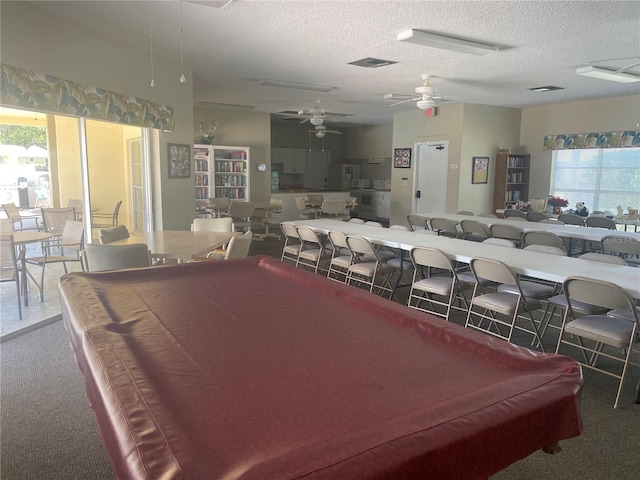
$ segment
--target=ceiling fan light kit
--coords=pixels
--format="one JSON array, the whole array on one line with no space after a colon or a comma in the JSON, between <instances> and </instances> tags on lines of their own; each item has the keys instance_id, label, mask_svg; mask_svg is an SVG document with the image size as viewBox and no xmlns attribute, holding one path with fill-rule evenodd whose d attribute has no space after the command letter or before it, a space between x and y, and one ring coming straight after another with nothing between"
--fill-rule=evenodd
<instances>
[{"instance_id":1,"label":"ceiling fan light kit","mask_svg":"<svg viewBox=\"0 0 640 480\"><path fill-rule=\"evenodd\" d=\"M640 82L640 76L620 71L615 71L599 67L591 66L581 67L576 70L576 74L579 75L605 80L623 83L627 83Z\"/></svg>"},{"instance_id":2,"label":"ceiling fan light kit","mask_svg":"<svg viewBox=\"0 0 640 480\"><path fill-rule=\"evenodd\" d=\"M315 126L319 126L323 124L323 118L319 117L313 117L310 119L310 123Z\"/></svg>"},{"instance_id":3,"label":"ceiling fan light kit","mask_svg":"<svg viewBox=\"0 0 640 480\"><path fill-rule=\"evenodd\" d=\"M429 98L427 99L422 99L417 101L416 104L417 107L422 110L426 110L434 106L435 104L434 100Z\"/></svg>"},{"instance_id":4,"label":"ceiling fan light kit","mask_svg":"<svg viewBox=\"0 0 640 480\"><path fill-rule=\"evenodd\" d=\"M397 40L428 47L436 48L476 55L485 55L499 50L499 46L435 33L414 29L410 29L397 34Z\"/></svg>"}]
</instances>

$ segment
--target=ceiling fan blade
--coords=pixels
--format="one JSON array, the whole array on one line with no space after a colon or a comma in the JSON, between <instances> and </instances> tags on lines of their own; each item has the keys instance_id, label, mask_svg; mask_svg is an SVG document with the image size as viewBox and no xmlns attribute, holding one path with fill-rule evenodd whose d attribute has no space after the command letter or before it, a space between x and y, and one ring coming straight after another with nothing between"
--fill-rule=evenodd
<instances>
[{"instance_id":1,"label":"ceiling fan blade","mask_svg":"<svg viewBox=\"0 0 640 480\"><path fill-rule=\"evenodd\" d=\"M298 123L302 124L306 123L310 121L310 118L307 118L305 119Z\"/></svg>"},{"instance_id":2,"label":"ceiling fan blade","mask_svg":"<svg viewBox=\"0 0 640 480\"><path fill-rule=\"evenodd\" d=\"M389 107L391 107L395 106L409 102L410 102L418 100L414 97L415 98L411 98L397 102L394 103L389 105Z\"/></svg>"},{"instance_id":3,"label":"ceiling fan blade","mask_svg":"<svg viewBox=\"0 0 640 480\"><path fill-rule=\"evenodd\" d=\"M325 130L326 133L337 134L341 135L342 133L342 132L334 130Z\"/></svg>"}]
</instances>

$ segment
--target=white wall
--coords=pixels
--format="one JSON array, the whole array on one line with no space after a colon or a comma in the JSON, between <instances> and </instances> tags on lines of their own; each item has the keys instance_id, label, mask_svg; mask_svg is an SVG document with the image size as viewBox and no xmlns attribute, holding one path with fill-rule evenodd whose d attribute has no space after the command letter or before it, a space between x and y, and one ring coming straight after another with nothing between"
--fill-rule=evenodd
<instances>
[{"instance_id":1,"label":"white wall","mask_svg":"<svg viewBox=\"0 0 640 480\"><path fill-rule=\"evenodd\" d=\"M457 210L463 210L472 211L477 214L491 211L493 206L493 194L495 166L495 157L500 147L513 147L513 153L528 153L521 152L518 146L520 130L521 110L519 109L472 104L465 104L464 109L462 142L459 172L459 192ZM489 157L488 184L472 184L472 159L475 156Z\"/></svg>"},{"instance_id":2,"label":"white wall","mask_svg":"<svg viewBox=\"0 0 640 480\"><path fill-rule=\"evenodd\" d=\"M633 130L637 130L637 125L640 120L640 95L613 98L531 107L523 109L520 139L520 145L526 152L531 154L530 187L529 193L531 198L545 198L549 193L552 157L552 151L543 151L545 135Z\"/></svg>"},{"instance_id":3,"label":"white wall","mask_svg":"<svg viewBox=\"0 0 640 480\"><path fill-rule=\"evenodd\" d=\"M258 202L268 202L270 195L271 148L270 127L270 113L205 108L197 107L194 111L194 143L200 143L198 137L199 121L218 121L218 126L215 134L214 145L250 147L250 200ZM265 163L267 168L265 172L258 172L257 165L261 163Z\"/></svg>"},{"instance_id":4,"label":"white wall","mask_svg":"<svg viewBox=\"0 0 640 480\"><path fill-rule=\"evenodd\" d=\"M135 48L39 9L29 2L0 2L0 58L3 63L36 71L130 95L174 107L175 111L175 130L171 132L160 132L152 146L155 183L159 186L160 192L156 191L154 210L162 215L159 219L165 229L188 229L195 210L194 201L193 177L182 179L168 179L167 152L167 143L191 144L193 140L193 101L191 72L185 70L186 84L179 83L180 63L169 64L157 58L154 62L156 88L151 88L148 51L146 47Z\"/></svg>"}]
</instances>

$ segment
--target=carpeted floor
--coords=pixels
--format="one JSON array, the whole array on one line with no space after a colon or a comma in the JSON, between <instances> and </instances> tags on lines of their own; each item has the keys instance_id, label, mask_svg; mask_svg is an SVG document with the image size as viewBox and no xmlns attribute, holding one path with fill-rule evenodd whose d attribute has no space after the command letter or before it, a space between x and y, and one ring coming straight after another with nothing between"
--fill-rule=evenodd
<instances>
[{"instance_id":1,"label":"carpeted floor","mask_svg":"<svg viewBox=\"0 0 640 480\"><path fill-rule=\"evenodd\" d=\"M94 417L85 395L83 377L74 361L62 322L58 321L0 345L0 451L1 457L0 478L4 480L115 479L97 430ZM613 402L617 384L615 379L585 370L585 384L582 403L584 432L581 436L561 442L564 450L555 456L537 452L493 476L494 480L516 479L521 480L567 479L594 480L614 479L618 480L635 479L640 471L640 405L633 404L634 388L640 374L636 368L631 371L619 409L613 410ZM279 242L270 240L252 249L252 253L279 253Z\"/></svg>"}]
</instances>

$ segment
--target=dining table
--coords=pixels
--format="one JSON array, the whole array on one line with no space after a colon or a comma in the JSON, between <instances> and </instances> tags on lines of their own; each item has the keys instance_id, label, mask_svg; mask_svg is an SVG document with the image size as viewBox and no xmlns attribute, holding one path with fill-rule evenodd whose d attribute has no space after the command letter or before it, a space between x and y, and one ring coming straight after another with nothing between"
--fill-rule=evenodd
<instances>
[{"instance_id":1,"label":"dining table","mask_svg":"<svg viewBox=\"0 0 640 480\"><path fill-rule=\"evenodd\" d=\"M305 225L322 234L335 230L351 235L361 236L374 243L407 252L416 247L431 247L440 249L455 261L468 264L472 258L480 257L498 260L505 263L517 274L562 284L569 276L579 276L597 279L605 279L620 286L633 298L640 299L640 268L603 263L566 256L558 256L549 254L470 241L414 232L326 219L289 221L295 225ZM575 227L581 230L589 230L585 227ZM602 229L588 229L608 231Z\"/></svg>"},{"instance_id":2,"label":"dining table","mask_svg":"<svg viewBox=\"0 0 640 480\"><path fill-rule=\"evenodd\" d=\"M142 243L147 244L153 259L167 260L171 259L183 263L198 257L204 257L211 251L228 243L232 237L240 233L236 232L180 231L162 230L136 234L109 244L114 245L124 245Z\"/></svg>"},{"instance_id":3,"label":"dining table","mask_svg":"<svg viewBox=\"0 0 640 480\"><path fill-rule=\"evenodd\" d=\"M35 284L39 290L41 302L43 300L43 286L30 273L27 268L26 255L26 249L28 244L45 242L53 237L53 233L39 231L27 230L13 232L14 244L18 247L17 258L20 266L21 288L24 300L24 305L28 307L27 282L28 276Z\"/></svg>"},{"instance_id":4,"label":"dining table","mask_svg":"<svg viewBox=\"0 0 640 480\"><path fill-rule=\"evenodd\" d=\"M555 233L560 237L584 241L596 242L600 242L603 237L613 234L638 240L640 240L640 233L628 231L611 230L600 228L582 226L536 222L522 221L517 221L490 217L472 216L438 212L421 212L416 215L429 219L434 218L444 218L458 224L467 219L475 220L489 227L494 224L501 225L509 225L520 229L523 233L529 231L549 231Z\"/></svg>"}]
</instances>

